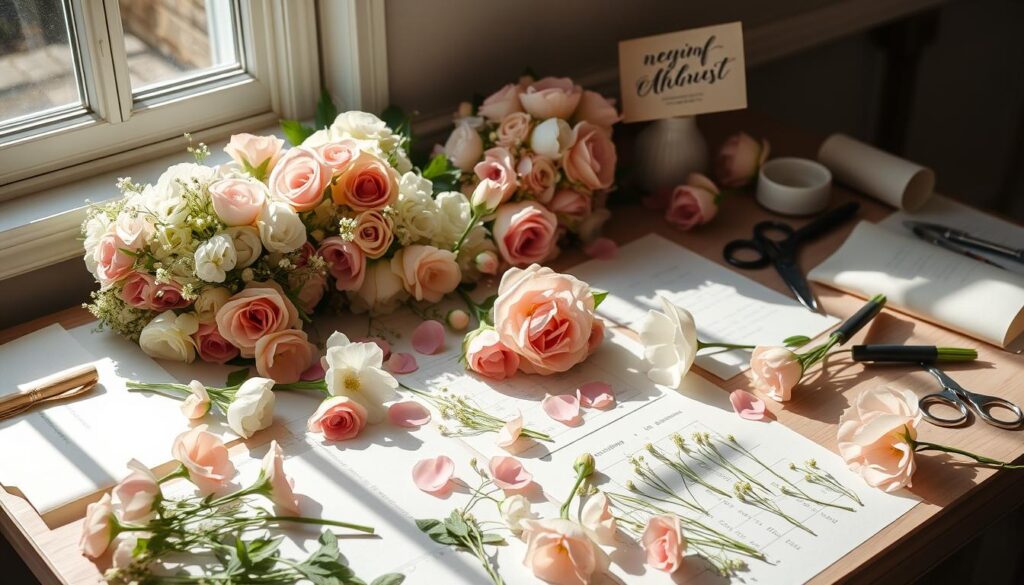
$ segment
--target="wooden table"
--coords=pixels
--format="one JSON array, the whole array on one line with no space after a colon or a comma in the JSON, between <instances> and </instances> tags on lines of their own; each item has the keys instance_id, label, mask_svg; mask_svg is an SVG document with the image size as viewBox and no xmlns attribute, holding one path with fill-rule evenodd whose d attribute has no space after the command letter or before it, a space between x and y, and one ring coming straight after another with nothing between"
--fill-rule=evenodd
<instances>
[{"instance_id":1,"label":"wooden table","mask_svg":"<svg viewBox=\"0 0 1024 585\"><path fill-rule=\"evenodd\" d=\"M975 536L979 531L1019 503L1024 495L1024 472L1003 471L956 464L950 455L929 453L918 456L919 466L911 491L923 502L814 578L811 583L870 582L902 583L911 581ZM912 368L891 367L867 370L841 356L825 364L826 375L811 376L793 401L783 404L765 401L778 421L834 451L837 419L861 390L890 382L923 394L937 387L928 373ZM1024 385L1013 382L1024 373L1024 358L888 309L854 339L854 343L914 343L977 348L980 362L949 368L962 385L1024 404ZM102 580L97 568L78 553L79 521L50 530L25 500L0 489L0 529L43 583L92 583ZM758 206L751 195L731 195L723 201L717 218L710 224L688 233L675 232L658 215L641 207L635 194L621 191L606 233L621 245L654 231L725 266L721 253L725 241L749 234L755 222L775 216ZM813 157L821 140L752 113L742 112L704 116L700 124L714 149L728 134L740 129L772 140L772 156L791 155ZM1024 460L1024 431L1008 431L977 423L963 429L945 429L925 423L919 432L922 440L953 445L1006 461ZM81 308L73 308L0 332L0 344L55 322L71 327L92 320ZM804 249L800 262L805 271L819 263L840 245L854 225L850 223ZM846 318L864 301L826 287L811 285L827 313ZM889 207L836 187L834 205L849 200L861 201L860 218L879 221L893 211ZM771 267L756 271L744 271L744 275L785 294L790 294ZM698 369L698 373L726 390L750 387L746 373L725 382ZM557 260L554 267L570 271L572 266L586 259L580 251L569 251ZM629 152L623 147L623 157L628 165Z\"/></svg>"}]
</instances>

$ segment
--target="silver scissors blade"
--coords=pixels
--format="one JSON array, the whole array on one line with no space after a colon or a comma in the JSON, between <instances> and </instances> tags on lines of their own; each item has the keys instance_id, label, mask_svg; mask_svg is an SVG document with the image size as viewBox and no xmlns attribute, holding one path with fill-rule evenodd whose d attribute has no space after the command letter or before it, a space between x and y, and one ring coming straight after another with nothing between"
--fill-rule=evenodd
<instances>
[{"instance_id":1,"label":"silver scissors blade","mask_svg":"<svg viewBox=\"0 0 1024 585\"><path fill-rule=\"evenodd\" d=\"M1024 420L1024 413L1019 406L1003 398L970 392L940 369L930 364L922 363L921 366L935 377L941 384L943 392L922 398L923 414L932 422L941 426L956 426L967 422L970 417L968 408L986 423L1003 429L1016 429ZM958 409L963 416L957 419L944 419L931 414L926 407L935 402L943 403ZM1007 410L1014 418L1002 418L992 415L995 409Z\"/></svg>"},{"instance_id":2,"label":"silver scissors blade","mask_svg":"<svg viewBox=\"0 0 1024 585\"><path fill-rule=\"evenodd\" d=\"M812 293L806 278L793 261L785 259L779 258L774 261L775 268L780 276L794 294L798 301L811 311L818 312L818 304Z\"/></svg>"}]
</instances>

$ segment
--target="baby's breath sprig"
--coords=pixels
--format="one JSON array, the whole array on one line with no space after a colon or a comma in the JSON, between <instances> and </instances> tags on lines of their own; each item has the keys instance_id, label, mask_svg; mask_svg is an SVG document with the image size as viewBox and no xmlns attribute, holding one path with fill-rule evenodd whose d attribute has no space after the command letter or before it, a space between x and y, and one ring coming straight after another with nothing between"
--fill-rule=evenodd
<instances>
[{"instance_id":1,"label":"baby's breath sprig","mask_svg":"<svg viewBox=\"0 0 1024 585\"><path fill-rule=\"evenodd\" d=\"M773 492L764 484L748 473L744 470L733 463L719 451L710 434L706 432L696 432L692 436L695 443L697 456L712 464L717 465L732 475L741 482L748 483L761 489L769 495Z\"/></svg>"},{"instance_id":2,"label":"baby's breath sprig","mask_svg":"<svg viewBox=\"0 0 1024 585\"><path fill-rule=\"evenodd\" d=\"M646 461L643 455L635 455L629 459L635 474L643 485L662 495L658 498L645 493L633 482L629 482L627 486L630 490L654 500L677 505L689 510L703 514L708 514L707 510L697 502L684 478L684 486L693 502L685 498L678 493L661 478Z\"/></svg>"},{"instance_id":3,"label":"baby's breath sprig","mask_svg":"<svg viewBox=\"0 0 1024 585\"><path fill-rule=\"evenodd\" d=\"M819 468L814 459L807 460L802 468L794 463L790 463L789 468L794 471L804 473L804 477L807 482L820 486L825 489L856 502L860 506L864 505L861 499L856 493L842 485L832 474Z\"/></svg>"},{"instance_id":4,"label":"baby's breath sprig","mask_svg":"<svg viewBox=\"0 0 1024 585\"><path fill-rule=\"evenodd\" d=\"M402 388L423 398L429 402L440 412L442 419L454 421L459 424L461 428L453 429L441 425L441 433L447 436L459 436L480 434L488 432L498 433L505 425L506 421L484 411L464 397L449 392L447 388L442 388L439 393L433 393L411 387L403 383L398 382ZM551 442L554 440L548 434L524 427L520 435L542 441Z\"/></svg>"},{"instance_id":5,"label":"baby's breath sprig","mask_svg":"<svg viewBox=\"0 0 1024 585\"><path fill-rule=\"evenodd\" d=\"M194 145L191 133L185 132L182 136L187 140L189 145L186 149L187 152L193 156L197 164L202 164L206 158L210 156L210 151L207 145L202 142Z\"/></svg>"},{"instance_id":6,"label":"baby's breath sprig","mask_svg":"<svg viewBox=\"0 0 1024 585\"><path fill-rule=\"evenodd\" d=\"M646 444L646 450L659 461L676 471L683 478L684 482L687 480L697 483L714 492L725 497L732 497L728 492L712 484L706 480L683 460L683 458L677 454L675 458L669 456L651 444Z\"/></svg>"},{"instance_id":7,"label":"baby's breath sprig","mask_svg":"<svg viewBox=\"0 0 1024 585\"><path fill-rule=\"evenodd\" d=\"M749 504L776 515L793 525L811 534L817 536L814 532L799 521L782 511L780 507L773 501L757 490L748 482L739 481L734 484L734 491L736 498L745 503Z\"/></svg>"}]
</instances>

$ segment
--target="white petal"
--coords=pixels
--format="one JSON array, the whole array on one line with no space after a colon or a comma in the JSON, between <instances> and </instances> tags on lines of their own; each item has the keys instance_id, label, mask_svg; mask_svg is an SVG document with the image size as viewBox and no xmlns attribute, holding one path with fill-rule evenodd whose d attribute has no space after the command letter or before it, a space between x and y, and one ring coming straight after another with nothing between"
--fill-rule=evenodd
<instances>
[{"instance_id":1,"label":"white petal","mask_svg":"<svg viewBox=\"0 0 1024 585\"><path fill-rule=\"evenodd\" d=\"M670 318L663 314L654 310L650 310L639 326L638 331L641 340L644 345L656 345L660 344L671 343L675 336L675 328Z\"/></svg>"},{"instance_id":2,"label":"white petal","mask_svg":"<svg viewBox=\"0 0 1024 585\"><path fill-rule=\"evenodd\" d=\"M326 343L326 348L337 347L348 345L350 342L349 338L346 335L339 331L335 331L335 332L331 334Z\"/></svg>"}]
</instances>

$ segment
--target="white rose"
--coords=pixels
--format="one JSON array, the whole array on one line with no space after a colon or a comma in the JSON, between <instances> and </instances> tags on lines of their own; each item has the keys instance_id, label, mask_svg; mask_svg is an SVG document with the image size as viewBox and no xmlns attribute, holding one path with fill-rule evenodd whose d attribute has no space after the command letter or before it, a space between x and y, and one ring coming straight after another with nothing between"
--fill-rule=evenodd
<instances>
[{"instance_id":1,"label":"white rose","mask_svg":"<svg viewBox=\"0 0 1024 585\"><path fill-rule=\"evenodd\" d=\"M165 225L159 227L156 232L156 236L157 246L153 249L154 255L161 260L171 255L191 255L193 250L193 245L192 232L191 228L185 226Z\"/></svg>"},{"instance_id":2,"label":"white rose","mask_svg":"<svg viewBox=\"0 0 1024 585\"><path fill-rule=\"evenodd\" d=\"M236 433L244 438L248 438L256 432L269 426L273 421L273 415L275 396L273 391L274 381L266 378L254 377L245 381L238 390L228 407L226 415L229 427Z\"/></svg>"},{"instance_id":3,"label":"white rose","mask_svg":"<svg viewBox=\"0 0 1024 585\"><path fill-rule=\"evenodd\" d=\"M403 244L407 245L416 241L428 241L437 233L439 226L439 218L438 209L431 195L431 186L430 181L411 173L405 173L400 183L400 195L395 205L400 235Z\"/></svg>"},{"instance_id":4,"label":"white rose","mask_svg":"<svg viewBox=\"0 0 1024 585\"><path fill-rule=\"evenodd\" d=\"M432 243L439 248L450 249L461 235L470 221L471 213L470 202L463 193L455 191L439 193L435 201L438 208L438 230Z\"/></svg>"},{"instance_id":5,"label":"white rose","mask_svg":"<svg viewBox=\"0 0 1024 585\"><path fill-rule=\"evenodd\" d=\"M361 313L369 311L374 314L384 314L392 312L408 297L401 279L392 271L390 260L384 260L371 262L367 265L363 285L356 291L350 291L346 293L350 299L352 312Z\"/></svg>"},{"instance_id":6,"label":"white rose","mask_svg":"<svg viewBox=\"0 0 1024 585\"><path fill-rule=\"evenodd\" d=\"M330 126L331 131L344 133L353 138L367 140L383 141L392 137L392 133L385 122L372 113L352 110L340 114Z\"/></svg>"},{"instance_id":7,"label":"white rose","mask_svg":"<svg viewBox=\"0 0 1024 585\"><path fill-rule=\"evenodd\" d=\"M524 496L520 494L515 494L503 500L499 505L502 518L510 530L517 535L521 534L525 527L522 523L527 520L535 519L539 516L531 511L531 502Z\"/></svg>"},{"instance_id":8,"label":"white rose","mask_svg":"<svg viewBox=\"0 0 1024 585\"><path fill-rule=\"evenodd\" d=\"M226 228L225 233L231 238L235 249L236 257L236 267L241 268L248 267L258 259L262 252L262 246L259 232L255 227L249 226L236 226Z\"/></svg>"},{"instance_id":9,"label":"white rose","mask_svg":"<svg viewBox=\"0 0 1024 585\"><path fill-rule=\"evenodd\" d=\"M531 136L530 143L531 149L538 154L546 156L554 160L559 160L564 151L571 146L573 138L572 130L568 123L559 118L549 118L535 127Z\"/></svg>"},{"instance_id":10,"label":"white rose","mask_svg":"<svg viewBox=\"0 0 1024 585\"><path fill-rule=\"evenodd\" d=\"M192 163L181 163L170 167L159 177L155 185L145 187L142 198L145 203L145 207L152 212L164 223L178 226L182 225L187 217L189 210L185 195L187 189L200 189L218 177L216 169Z\"/></svg>"},{"instance_id":11,"label":"white rose","mask_svg":"<svg viewBox=\"0 0 1024 585\"><path fill-rule=\"evenodd\" d=\"M236 266L237 259L235 249L230 235L223 233L218 233L205 242L199 245L194 254L195 272L198 277L207 282L222 283L226 278L226 273Z\"/></svg>"},{"instance_id":12,"label":"white rose","mask_svg":"<svg viewBox=\"0 0 1024 585\"><path fill-rule=\"evenodd\" d=\"M83 228L83 247L85 252L84 259L88 270L95 276L96 272L96 262L94 254L100 240L107 232L111 226L111 221L105 213L97 213L87 220Z\"/></svg>"},{"instance_id":13,"label":"white rose","mask_svg":"<svg viewBox=\"0 0 1024 585\"><path fill-rule=\"evenodd\" d=\"M273 252L287 253L296 250L306 242L306 232L304 224L298 214L294 212L288 204L280 202L270 202L263 209L257 222L262 242L266 249Z\"/></svg>"},{"instance_id":14,"label":"white rose","mask_svg":"<svg viewBox=\"0 0 1024 585\"><path fill-rule=\"evenodd\" d=\"M420 198L431 198L433 187L431 181L413 172L406 172L401 177L399 181L399 198L405 197Z\"/></svg>"},{"instance_id":15,"label":"white rose","mask_svg":"<svg viewBox=\"0 0 1024 585\"><path fill-rule=\"evenodd\" d=\"M160 314L146 325L141 332L139 342L141 349L148 355L155 358L190 363L196 358L196 349L191 335L198 331L199 321L195 314L189 313L178 315L171 309Z\"/></svg>"},{"instance_id":16,"label":"white rose","mask_svg":"<svg viewBox=\"0 0 1024 585\"><path fill-rule=\"evenodd\" d=\"M163 226L182 226L187 218L189 209L186 201L177 190L163 189L157 186L148 185L144 190L143 196L147 207Z\"/></svg>"},{"instance_id":17,"label":"white rose","mask_svg":"<svg viewBox=\"0 0 1024 585\"><path fill-rule=\"evenodd\" d=\"M444 145L444 153L452 164L465 172L470 172L483 155L483 142L478 132L467 123L458 123Z\"/></svg>"},{"instance_id":18,"label":"white rose","mask_svg":"<svg viewBox=\"0 0 1024 585\"><path fill-rule=\"evenodd\" d=\"M200 322L206 323L211 322L215 319L216 314L232 295L228 289L223 287L208 287L203 290L196 300L193 307Z\"/></svg>"}]
</instances>

